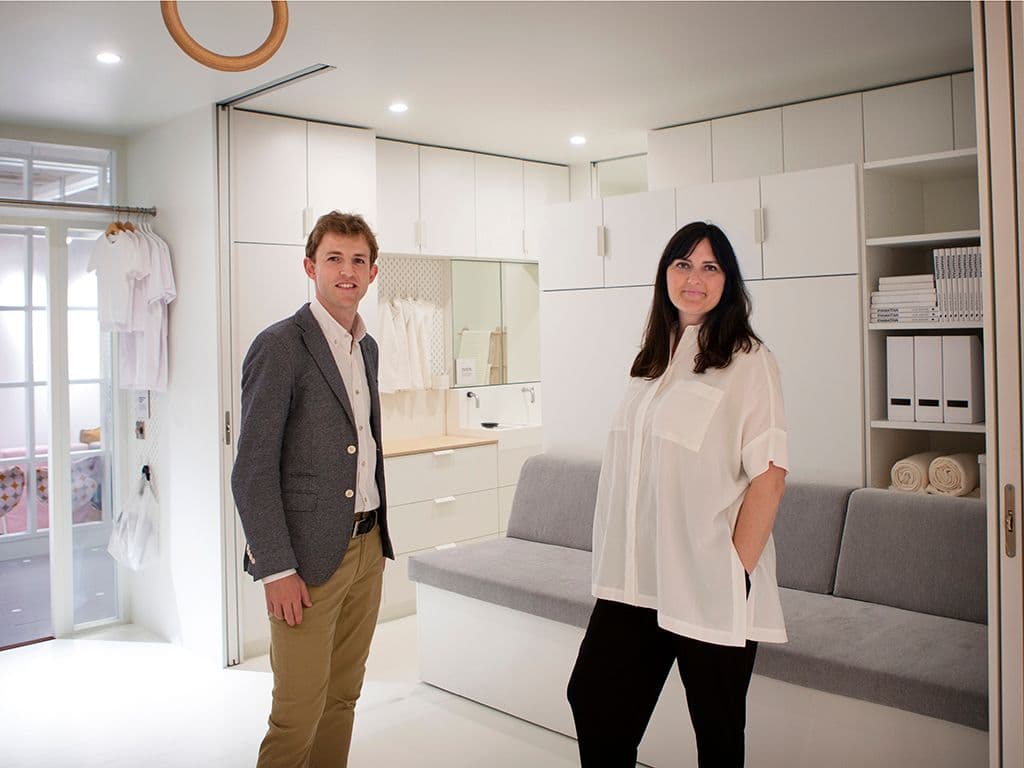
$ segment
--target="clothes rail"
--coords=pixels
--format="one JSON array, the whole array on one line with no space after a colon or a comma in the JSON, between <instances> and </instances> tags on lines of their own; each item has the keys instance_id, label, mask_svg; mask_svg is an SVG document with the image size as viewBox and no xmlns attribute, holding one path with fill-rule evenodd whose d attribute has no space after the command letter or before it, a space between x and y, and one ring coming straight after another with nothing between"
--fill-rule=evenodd
<instances>
[{"instance_id":1,"label":"clothes rail","mask_svg":"<svg viewBox=\"0 0 1024 768\"><path fill-rule=\"evenodd\" d=\"M146 215L156 217L157 213L156 207L139 207L97 204L26 200L20 199L0 198L0 207L12 206L36 208L56 208L72 210L83 210L109 212L114 214L127 213Z\"/></svg>"}]
</instances>

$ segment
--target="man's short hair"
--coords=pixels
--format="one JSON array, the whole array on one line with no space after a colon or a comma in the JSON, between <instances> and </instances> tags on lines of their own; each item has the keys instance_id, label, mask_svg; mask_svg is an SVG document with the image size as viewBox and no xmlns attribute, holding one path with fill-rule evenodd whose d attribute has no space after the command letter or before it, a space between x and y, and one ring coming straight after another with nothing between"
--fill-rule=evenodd
<instances>
[{"instance_id":1,"label":"man's short hair","mask_svg":"<svg viewBox=\"0 0 1024 768\"><path fill-rule=\"evenodd\" d=\"M365 238L370 250L370 264L374 265L378 256L378 246L375 235L363 217L359 214L343 213L336 210L320 216L307 239L305 251L306 258L315 262L315 255L324 236L329 232L345 236L356 236L361 235Z\"/></svg>"}]
</instances>

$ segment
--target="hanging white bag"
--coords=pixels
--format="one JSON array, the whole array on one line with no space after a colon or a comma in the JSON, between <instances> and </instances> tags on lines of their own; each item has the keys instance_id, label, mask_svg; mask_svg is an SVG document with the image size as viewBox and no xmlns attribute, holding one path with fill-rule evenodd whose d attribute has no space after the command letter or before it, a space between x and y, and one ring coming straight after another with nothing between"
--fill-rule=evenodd
<instances>
[{"instance_id":1,"label":"hanging white bag","mask_svg":"<svg viewBox=\"0 0 1024 768\"><path fill-rule=\"evenodd\" d=\"M158 526L159 504L149 480L144 478L140 483L139 487L122 509L119 516L115 520L107 550L113 558L130 569L140 570L150 564L158 555Z\"/></svg>"}]
</instances>

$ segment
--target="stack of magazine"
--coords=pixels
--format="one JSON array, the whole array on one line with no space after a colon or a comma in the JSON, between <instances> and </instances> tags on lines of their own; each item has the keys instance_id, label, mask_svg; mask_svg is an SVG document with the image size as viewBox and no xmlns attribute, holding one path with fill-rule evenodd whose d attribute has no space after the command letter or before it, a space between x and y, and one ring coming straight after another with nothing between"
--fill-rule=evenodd
<instances>
[{"instance_id":1,"label":"stack of magazine","mask_svg":"<svg viewBox=\"0 0 1024 768\"><path fill-rule=\"evenodd\" d=\"M936 281L932 274L880 277L877 291L871 293L870 321L888 323L914 323L934 321L938 319Z\"/></svg>"},{"instance_id":2,"label":"stack of magazine","mask_svg":"<svg viewBox=\"0 0 1024 768\"><path fill-rule=\"evenodd\" d=\"M936 307L937 319L955 321L979 321L983 319L982 283L982 262L980 245L967 247L947 248L933 250L934 271L937 302Z\"/></svg>"}]
</instances>

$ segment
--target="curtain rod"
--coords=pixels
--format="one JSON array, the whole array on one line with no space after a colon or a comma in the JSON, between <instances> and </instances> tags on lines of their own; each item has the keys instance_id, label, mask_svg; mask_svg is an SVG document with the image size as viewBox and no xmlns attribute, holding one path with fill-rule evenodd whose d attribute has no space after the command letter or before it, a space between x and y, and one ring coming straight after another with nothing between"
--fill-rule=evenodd
<instances>
[{"instance_id":1,"label":"curtain rod","mask_svg":"<svg viewBox=\"0 0 1024 768\"><path fill-rule=\"evenodd\" d=\"M20 199L0 198L0 206L11 206L41 208L57 208L75 210L88 210L115 213L130 213L146 215L156 217L158 210L154 207L140 207L79 203L44 201L33 201Z\"/></svg>"}]
</instances>

